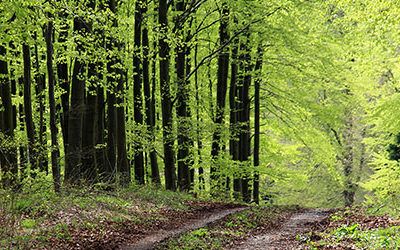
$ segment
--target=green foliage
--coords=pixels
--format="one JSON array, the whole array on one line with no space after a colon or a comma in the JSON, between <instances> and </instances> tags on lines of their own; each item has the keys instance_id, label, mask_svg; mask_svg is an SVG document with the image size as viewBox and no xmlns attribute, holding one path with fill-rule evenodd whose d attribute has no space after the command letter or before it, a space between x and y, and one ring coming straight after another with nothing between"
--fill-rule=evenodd
<instances>
[{"instance_id":1,"label":"green foliage","mask_svg":"<svg viewBox=\"0 0 400 250\"><path fill-rule=\"evenodd\" d=\"M35 228L37 224L35 220L31 219L25 219L21 221L21 226L25 229L31 229Z\"/></svg>"}]
</instances>

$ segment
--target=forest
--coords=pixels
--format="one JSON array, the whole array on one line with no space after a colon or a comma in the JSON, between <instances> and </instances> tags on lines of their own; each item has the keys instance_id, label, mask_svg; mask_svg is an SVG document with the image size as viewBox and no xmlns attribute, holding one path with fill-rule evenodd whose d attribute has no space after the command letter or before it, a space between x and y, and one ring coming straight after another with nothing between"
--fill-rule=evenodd
<instances>
[{"instance_id":1,"label":"forest","mask_svg":"<svg viewBox=\"0 0 400 250\"><path fill-rule=\"evenodd\" d=\"M3 0L0 6L0 249L226 249L234 247L239 249L400 249L400 95L400 37L399 33L400 1L372 0L26 0ZM279 240L257 241L257 234ZM296 220L305 224L298 228Z\"/></svg>"}]
</instances>

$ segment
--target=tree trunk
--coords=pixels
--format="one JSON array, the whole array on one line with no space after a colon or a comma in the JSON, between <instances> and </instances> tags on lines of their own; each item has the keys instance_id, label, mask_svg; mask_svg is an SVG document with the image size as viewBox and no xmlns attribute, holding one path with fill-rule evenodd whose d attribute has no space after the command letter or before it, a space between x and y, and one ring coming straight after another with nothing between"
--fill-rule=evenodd
<instances>
[{"instance_id":1,"label":"tree trunk","mask_svg":"<svg viewBox=\"0 0 400 250\"><path fill-rule=\"evenodd\" d=\"M242 83L238 89L239 95L239 120L240 125L239 138L239 161L245 166L249 159L250 153L250 103L249 92L251 81L251 71L252 69L249 44L250 42L250 35L246 29L245 40L242 44L241 48L242 54L240 59L242 64L243 79ZM244 202L250 202L251 199L251 195L249 187L249 174L245 172L241 180L242 184L242 196Z\"/></svg>"},{"instance_id":2,"label":"tree trunk","mask_svg":"<svg viewBox=\"0 0 400 250\"><path fill-rule=\"evenodd\" d=\"M176 31L179 38L178 44L176 48L176 62L177 84L177 108L176 106L178 125L178 133L177 137L178 141L178 152L177 156L178 166L178 184L180 191L190 191L190 175L189 166L190 158L189 160L190 148L190 130L188 110L188 103L189 99L188 92L188 83L186 79L185 69L186 59L185 43L184 34L181 29L185 26L181 23L181 18L180 14L185 11L185 4L184 0L180 0L176 2L176 10L178 14L175 19L175 27L181 26Z\"/></svg>"},{"instance_id":3,"label":"tree trunk","mask_svg":"<svg viewBox=\"0 0 400 250\"><path fill-rule=\"evenodd\" d=\"M221 166L217 166L218 159L221 149L222 139L221 137L224 124L224 120L226 99L228 78L229 64L229 51L227 46L219 53L218 64L217 87L216 114L214 118L215 130L213 135L212 148L211 155L214 161L212 165L210 174L212 193L218 192L218 190L221 186L222 177L220 173L221 169ZM226 3L224 3L222 8L220 28L219 27L220 45L221 47L225 45L229 40L228 23L229 25L229 11L228 7Z\"/></svg>"},{"instance_id":4,"label":"tree trunk","mask_svg":"<svg viewBox=\"0 0 400 250\"><path fill-rule=\"evenodd\" d=\"M63 137L64 151L68 150L68 132L69 110L70 100L69 102L70 94L70 82L68 72L68 67L67 60L65 58L57 63L57 70L59 85L63 91L61 95L61 104L62 108L61 117L61 129ZM60 14L60 18L62 21L62 25L61 30L59 34L58 41L61 45L62 53L58 53L65 56L67 49L66 40L67 42L68 32L67 15L63 10Z\"/></svg>"},{"instance_id":5,"label":"tree trunk","mask_svg":"<svg viewBox=\"0 0 400 250\"><path fill-rule=\"evenodd\" d=\"M86 100L83 119L82 156L82 167L81 172L83 180L88 184L94 184L97 178L96 152L95 148L96 132L96 111L97 95L96 91L97 89L94 83L87 83L90 85L87 92L86 96ZM91 79L97 76L96 71L96 65L90 62L88 69L88 79Z\"/></svg>"},{"instance_id":6,"label":"tree trunk","mask_svg":"<svg viewBox=\"0 0 400 250\"><path fill-rule=\"evenodd\" d=\"M3 126L2 131L7 139L12 140L14 139L14 127L13 108L11 94L11 90L10 81L8 75L8 64L6 61L0 60L0 86L2 86L1 96L3 109ZM15 187L16 183L16 179L18 171L16 148L12 146L11 148L2 148L1 153L0 151L2 162L2 171L3 175L2 177L3 187L9 188L10 187ZM0 45L0 55L4 58L6 55L6 48L2 45Z\"/></svg>"},{"instance_id":7,"label":"tree trunk","mask_svg":"<svg viewBox=\"0 0 400 250\"><path fill-rule=\"evenodd\" d=\"M159 46L160 68L160 91L162 106L163 139L164 147L164 154L165 176L166 189L171 190L176 190L176 179L174 153L173 125L172 106L170 87L169 71L170 55L170 47L167 40L168 30L168 5L167 0L159 0L159 22L161 30L160 31Z\"/></svg>"},{"instance_id":8,"label":"tree trunk","mask_svg":"<svg viewBox=\"0 0 400 250\"><path fill-rule=\"evenodd\" d=\"M31 67L30 48L28 44L24 43L22 46L23 50L23 55L24 77L24 109L26 130L28 139L28 160L30 163L31 168L31 172L37 170L38 168L37 156L36 141L35 127L34 127L32 110L31 87Z\"/></svg>"},{"instance_id":9,"label":"tree trunk","mask_svg":"<svg viewBox=\"0 0 400 250\"><path fill-rule=\"evenodd\" d=\"M140 126L143 125L142 102L143 104L142 91L142 74L140 66L142 65L141 56L141 41L143 14L142 15L143 7L142 9L143 0L137 0L135 6L134 45L133 65L134 69L134 91L133 95L134 97L134 118L135 124L138 128L136 134L140 135L141 131ZM142 147L139 137L134 144L134 149L135 153L134 158L135 178L137 183L141 185L145 183L144 174L144 166L143 145Z\"/></svg>"},{"instance_id":10,"label":"tree trunk","mask_svg":"<svg viewBox=\"0 0 400 250\"><path fill-rule=\"evenodd\" d=\"M203 121L200 115L200 105L201 107L199 92L198 70L195 73L195 88L196 94L195 92L196 106L196 119L197 125L196 129L197 137L197 143L198 165L199 165L198 174L199 187L200 191L205 189L204 170L202 166L202 153L203 145L200 125ZM196 69L198 65L197 56L198 58L198 45L196 40L196 42L194 55L195 65Z\"/></svg>"},{"instance_id":11,"label":"tree trunk","mask_svg":"<svg viewBox=\"0 0 400 250\"><path fill-rule=\"evenodd\" d=\"M84 60L78 57L83 53L83 45L78 43L76 47L79 54L75 61L73 71L71 94L71 100L69 112L68 129L68 142L67 149L65 153L66 162L65 169L65 181L69 184L78 184L81 177L82 151L83 121L83 117L85 105L84 101L85 93L85 85L86 85L84 77L86 72L86 64ZM84 36L87 32L87 25L81 17L75 17L74 22L74 31Z\"/></svg>"},{"instance_id":12,"label":"tree trunk","mask_svg":"<svg viewBox=\"0 0 400 250\"><path fill-rule=\"evenodd\" d=\"M48 91L50 111L50 121L51 143L51 159L53 180L55 192L60 192L61 183L60 172L59 160L60 156L58 140L58 129L56 121L56 110L55 89L55 85L53 65L53 21L48 21L46 33L47 61L48 83Z\"/></svg>"},{"instance_id":13,"label":"tree trunk","mask_svg":"<svg viewBox=\"0 0 400 250\"><path fill-rule=\"evenodd\" d=\"M159 172L157 159L157 155L154 144L155 142L155 108L156 74L156 58L154 58L152 67L153 73L152 80L153 82L152 87L150 86L149 67L149 37L147 23L143 28L142 35L143 57L143 79L144 93L146 109L146 122L149 133L151 139L150 144L149 154L151 169L151 179L154 184L159 185L160 183L160 176ZM146 14L148 10L148 3L146 3L142 12ZM156 53L153 54L156 55Z\"/></svg>"},{"instance_id":14,"label":"tree trunk","mask_svg":"<svg viewBox=\"0 0 400 250\"><path fill-rule=\"evenodd\" d=\"M260 144L260 85L262 81L262 74L263 54L263 50L260 44L257 53L258 51L258 59L256 63L255 72L258 78L255 80L254 93L254 142L253 163L254 167L253 194L253 199L256 204L259 204L259 173L258 168L260 164L259 158Z\"/></svg>"},{"instance_id":15,"label":"tree trunk","mask_svg":"<svg viewBox=\"0 0 400 250\"><path fill-rule=\"evenodd\" d=\"M38 164L40 171L48 173L48 162L47 139L47 134L46 121L44 116L45 112L45 100L46 92L45 94L46 86L46 82L44 73L40 73L40 62L38 48L37 34L35 31L34 35L35 41L35 66L37 73L35 77L36 85L36 98L39 103L38 111L39 115L39 121L38 142L36 148L38 149L37 154L38 159Z\"/></svg>"}]
</instances>

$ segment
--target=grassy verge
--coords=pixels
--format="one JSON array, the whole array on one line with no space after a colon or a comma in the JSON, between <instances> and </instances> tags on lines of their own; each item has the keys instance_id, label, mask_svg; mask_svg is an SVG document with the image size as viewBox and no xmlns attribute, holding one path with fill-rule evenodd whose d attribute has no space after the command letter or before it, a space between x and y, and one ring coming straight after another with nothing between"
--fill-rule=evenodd
<instances>
[{"instance_id":1,"label":"grassy verge","mask_svg":"<svg viewBox=\"0 0 400 250\"><path fill-rule=\"evenodd\" d=\"M192 213L208 207L210 202L204 200L200 201L187 194L166 191L148 187L135 187L107 192L95 189L70 190L61 194L55 194L43 185L16 192L0 190L0 249L36 249L57 247L57 249L85 249L92 248L111 249L126 243L133 242L142 236L164 227L179 215L184 219Z\"/></svg>"},{"instance_id":2,"label":"grassy verge","mask_svg":"<svg viewBox=\"0 0 400 250\"><path fill-rule=\"evenodd\" d=\"M253 208L231 215L224 219L207 227L201 228L187 233L177 238L169 240L159 247L159 249L183 249L187 250L196 249L221 249L233 246L253 235L260 234L280 226L282 221L285 221L289 217L291 213L297 210L297 208L279 207L251 207Z\"/></svg>"},{"instance_id":3,"label":"grassy verge","mask_svg":"<svg viewBox=\"0 0 400 250\"><path fill-rule=\"evenodd\" d=\"M339 211L331 215L322 225L316 226L315 231L311 232L307 235L299 238L306 239L306 245L311 249L400 249L400 221L395 220L387 216L378 216L368 215L361 209L353 209L351 210Z\"/></svg>"}]
</instances>

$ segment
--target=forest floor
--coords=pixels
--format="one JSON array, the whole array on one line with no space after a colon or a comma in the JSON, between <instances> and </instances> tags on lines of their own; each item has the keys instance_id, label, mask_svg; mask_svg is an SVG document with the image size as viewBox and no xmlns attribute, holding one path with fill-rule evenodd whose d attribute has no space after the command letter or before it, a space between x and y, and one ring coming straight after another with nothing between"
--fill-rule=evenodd
<instances>
[{"instance_id":1,"label":"forest floor","mask_svg":"<svg viewBox=\"0 0 400 250\"><path fill-rule=\"evenodd\" d=\"M371 216L359 209L333 211L304 209L297 207L251 206L235 203L213 201L185 194L165 191L147 187L137 187L123 190L115 190L111 192L96 190L74 190L58 195L44 190L26 191L17 193L0 191L0 249L182 249L398 249L400 245L400 222L387 216Z\"/></svg>"},{"instance_id":2,"label":"forest floor","mask_svg":"<svg viewBox=\"0 0 400 250\"><path fill-rule=\"evenodd\" d=\"M400 222L388 216L377 216L369 215L365 210L357 208L334 210L284 208L268 207L252 207L252 208L230 215L224 219L205 227L184 234L179 237L169 240L159 245L158 249L236 249L241 250L274 249L278 250L307 249L337 249L341 250L360 249L400 249Z\"/></svg>"}]
</instances>

